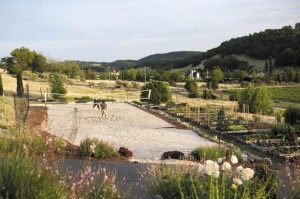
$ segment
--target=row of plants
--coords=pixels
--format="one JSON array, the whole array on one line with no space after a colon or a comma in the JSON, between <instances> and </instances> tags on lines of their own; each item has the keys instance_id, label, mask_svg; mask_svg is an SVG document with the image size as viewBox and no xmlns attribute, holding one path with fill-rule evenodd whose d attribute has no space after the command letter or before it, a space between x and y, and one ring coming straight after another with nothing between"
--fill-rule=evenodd
<instances>
[{"instance_id":1,"label":"row of plants","mask_svg":"<svg viewBox=\"0 0 300 199\"><path fill-rule=\"evenodd\" d=\"M0 154L17 153L21 155L28 156L51 156L55 155L60 156L69 156L73 157L75 156L92 157L101 159L117 157L123 156L130 159L133 155L132 151L124 147L120 147L118 151L112 146L100 140L93 138L87 138L80 143L79 147L74 146L63 139L52 136L48 137L44 136L31 136L29 132L17 132L16 129L12 129L7 134L1 134L0 139Z\"/></svg>"}]
</instances>

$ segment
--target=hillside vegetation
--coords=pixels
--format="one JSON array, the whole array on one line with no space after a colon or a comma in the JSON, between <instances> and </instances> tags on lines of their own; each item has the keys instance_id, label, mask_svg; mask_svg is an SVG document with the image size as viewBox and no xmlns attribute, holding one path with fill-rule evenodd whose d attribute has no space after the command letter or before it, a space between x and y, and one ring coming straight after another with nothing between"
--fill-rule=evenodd
<instances>
[{"instance_id":1,"label":"hillside vegetation","mask_svg":"<svg viewBox=\"0 0 300 199\"><path fill-rule=\"evenodd\" d=\"M280 29L269 29L256 33L250 34L247 36L231 39L222 43L219 47L195 55L191 57L183 58L176 57L168 58L164 57L159 59L145 59L139 60L145 62L138 64L151 67L176 68L181 68L192 64L194 67L216 55L220 54L223 58L230 55L234 55L239 59L236 55L243 55L244 57L255 58L254 61L260 60L260 65L270 58L275 61L274 65L277 67L292 66L300 67L300 57L298 56L300 53L300 23L297 23L294 28L291 26L286 26ZM231 68L239 69L240 65ZM250 67L253 63L248 63ZM244 66L248 67L247 64ZM151 56L146 57L151 58Z\"/></svg>"}]
</instances>

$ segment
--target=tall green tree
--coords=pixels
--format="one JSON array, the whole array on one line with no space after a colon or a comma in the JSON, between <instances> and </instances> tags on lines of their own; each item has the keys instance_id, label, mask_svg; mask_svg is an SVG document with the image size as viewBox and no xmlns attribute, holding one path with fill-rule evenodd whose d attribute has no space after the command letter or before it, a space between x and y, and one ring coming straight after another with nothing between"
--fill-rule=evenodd
<instances>
[{"instance_id":1,"label":"tall green tree","mask_svg":"<svg viewBox=\"0 0 300 199\"><path fill-rule=\"evenodd\" d=\"M249 112L251 113L268 114L272 113L272 102L269 91L268 91L267 87L263 86L261 86L255 89L253 85L251 84L249 84L247 88L242 92L241 97L239 101L239 106L240 110L242 110L244 105L247 105L249 108Z\"/></svg>"},{"instance_id":2,"label":"tall green tree","mask_svg":"<svg viewBox=\"0 0 300 199\"><path fill-rule=\"evenodd\" d=\"M17 73L17 96L19 97L23 97L24 89L22 79L22 74L21 73Z\"/></svg>"},{"instance_id":3,"label":"tall green tree","mask_svg":"<svg viewBox=\"0 0 300 199\"><path fill-rule=\"evenodd\" d=\"M172 98L170 88L169 88L167 83L161 81L151 80L149 83L145 84L142 88L142 90L151 90L151 95L149 100L148 101L148 102L158 105L162 103L166 103L170 101ZM148 92L142 92L141 94L141 98L147 98L148 94ZM141 100L144 101L146 100Z\"/></svg>"},{"instance_id":4,"label":"tall green tree","mask_svg":"<svg viewBox=\"0 0 300 199\"><path fill-rule=\"evenodd\" d=\"M34 59L33 57L32 64L32 71L34 72L38 72L42 73L46 71L48 69L47 66L48 65L47 62L47 58L41 54L39 54L34 51L33 50Z\"/></svg>"},{"instance_id":5,"label":"tall green tree","mask_svg":"<svg viewBox=\"0 0 300 199\"><path fill-rule=\"evenodd\" d=\"M239 102L239 106L240 110L243 110L243 106L246 105L250 107L251 105L252 107L252 99L254 95L255 91L255 90L254 86L250 83L247 87L246 90L245 88L241 94L241 96Z\"/></svg>"},{"instance_id":6,"label":"tall green tree","mask_svg":"<svg viewBox=\"0 0 300 199\"><path fill-rule=\"evenodd\" d=\"M85 79L93 79L91 80L96 79L96 74L94 70L90 68L89 67L86 71L85 69L84 75L85 73Z\"/></svg>"},{"instance_id":7,"label":"tall green tree","mask_svg":"<svg viewBox=\"0 0 300 199\"><path fill-rule=\"evenodd\" d=\"M0 96L3 96L4 91L3 86L2 77L0 73Z\"/></svg>"},{"instance_id":8,"label":"tall green tree","mask_svg":"<svg viewBox=\"0 0 300 199\"><path fill-rule=\"evenodd\" d=\"M169 77L169 81L179 82L183 82L185 78L183 72L178 70L178 71L171 72L171 73Z\"/></svg>"},{"instance_id":9,"label":"tall green tree","mask_svg":"<svg viewBox=\"0 0 300 199\"><path fill-rule=\"evenodd\" d=\"M218 87L218 83L222 81L223 81L224 77L224 76L220 68L219 67L215 67L211 73L211 85L212 89L217 89Z\"/></svg>"},{"instance_id":10,"label":"tall green tree","mask_svg":"<svg viewBox=\"0 0 300 199\"><path fill-rule=\"evenodd\" d=\"M64 87L63 82L61 78L57 73L54 73L50 75L49 84L50 82L51 93L61 94L65 94L67 93L67 89ZM54 94L54 98L56 98L59 96Z\"/></svg>"},{"instance_id":11,"label":"tall green tree","mask_svg":"<svg viewBox=\"0 0 300 199\"><path fill-rule=\"evenodd\" d=\"M188 92L189 92L188 97L192 98L196 98L199 97L198 87L196 83L193 79L193 77L192 79L191 77L187 79L185 84L184 87Z\"/></svg>"},{"instance_id":12,"label":"tall green tree","mask_svg":"<svg viewBox=\"0 0 300 199\"><path fill-rule=\"evenodd\" d=\"M253 101L251 103L252 107L250 107L252 113L267 114L271 114L273 110L272 109L272 102L269 91L268 90L266 86L261 86L257 88L256 87L255 92L251 100Z\"/></svg>"},{"instance_id":13,"label":"tall green tree","mask_svg":"<svg viewBox=\"0 0 300 199\"><path fill-rule=\"evenodd\" d=\"M8 68L9 72L14 73L20 73L25 70L31 70L32 63L34 58L34 53L29 50L28 48L22 47L20 48L15 49L10 53L13 59L14 64L13 62L12 68Z\"/></svg>"}]
</instances>

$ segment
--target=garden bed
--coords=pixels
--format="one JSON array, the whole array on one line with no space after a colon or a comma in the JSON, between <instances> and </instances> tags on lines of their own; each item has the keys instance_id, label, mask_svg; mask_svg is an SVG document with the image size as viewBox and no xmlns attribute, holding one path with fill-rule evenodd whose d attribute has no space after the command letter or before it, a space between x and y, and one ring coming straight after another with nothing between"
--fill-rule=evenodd
<instances>
[{"instance_id":1,"label":"garden bed","mask_svg":"<svg viewBox=\"0 0 300 199\"><path fill-rule=\"evenodd\" d=\"M252 148L256 149L263 152L268 152L276 149L277 148L272 146L268 147L260 146L253 143L250 144Z\"/></svg>"}]
</instances>

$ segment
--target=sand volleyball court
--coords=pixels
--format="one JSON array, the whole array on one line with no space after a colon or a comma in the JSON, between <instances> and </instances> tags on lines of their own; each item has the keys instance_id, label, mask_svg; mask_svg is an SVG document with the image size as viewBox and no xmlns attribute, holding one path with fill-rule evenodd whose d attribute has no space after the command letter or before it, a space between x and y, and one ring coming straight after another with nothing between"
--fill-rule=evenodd
<instances>
[{"instance_id":1,"label":"sand volleyball court","mask_svg":"<svg viewBox=\"0 0 300 199\"><path fill-rule=\"evenodd\" d=\"M97 138L111 144L117 149L123 145L133 151L134 155L133 159L140 161L150 161L159 160L163 152L174 150L182 151L187 154L198 146L210 146L216 144L199 136L191 130L176 129L173 125L155 116L129 104L125 103L108 103L108 109L107 118L101 116L101 111L96 108L92 109L92 104L72 104L48 105L48 132L67 140L74 127L78 129L75 139L73 143L77 145L83 140L88 137L93 138ZM75 112L75 107L77 111L74 117Z\"/></svg>"}]
</instances>

